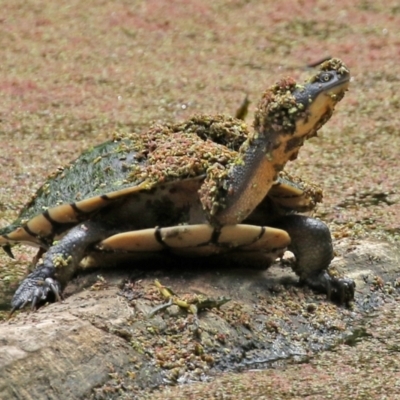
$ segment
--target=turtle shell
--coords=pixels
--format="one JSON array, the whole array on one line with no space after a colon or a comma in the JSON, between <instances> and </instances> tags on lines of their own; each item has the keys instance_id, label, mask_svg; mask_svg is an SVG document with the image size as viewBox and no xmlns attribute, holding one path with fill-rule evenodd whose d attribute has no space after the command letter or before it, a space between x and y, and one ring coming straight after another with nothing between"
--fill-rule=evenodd
<instances>
[{"instance_id":1,"label":"turtle shell","mask_svg":"<svg viewBox=\"0 0 400 400\"><path fill-rule=\"evenodd\" d=\"M213 163L218 162L220 166L227 167L232 158L237 155L236 151L247 137L248 133L247 126L240 120L225 116L204 116L198 115L183 123L166 125L154 125L148 132L136 133L122 131L115 133L113 139L91 148L82 153L75 161L51 174L28 203L23 208L15 221L1 230L2 243L22 242L46 248L52 243L53 239L78 223L87 219L104 207L116 200L144 190L149 193L157 186L183 180L187 186L191 180L200 181L204 179L207 168Z\"/></svg>"},{"instance_id":2,"label":"turtle shell","mask_svg":"<svg viewBox=\"0 0 400 400\"><path fill-rule=\"evenodd\" d=\"M155 125L149 130L143 133L121 132L115 133L113 139L91 148L82 153L75 161L51 174L28 203L23 208L15 221L0 231L3 241L11 242L22 242L47 249L54 239L80 222L89 219L101 209L108 206L119 199L143 192L151 193L156 187L181 182L181 186L198 190L210 165L217 164L221 169L222 176L231 161L237 155L237 151L248 135L247 125L241 120L221 115L214 116L198 115L183 123L159 126ZM265 224L275 215L293 211L302 212L311 210L322 198L322 191L315 186L282 172L271 189L269 199L259 206L258 225L262 220ZM186 222L175 218L164 222L160 219L155 225L171 225Z\"/></svg>"}]
</instances>

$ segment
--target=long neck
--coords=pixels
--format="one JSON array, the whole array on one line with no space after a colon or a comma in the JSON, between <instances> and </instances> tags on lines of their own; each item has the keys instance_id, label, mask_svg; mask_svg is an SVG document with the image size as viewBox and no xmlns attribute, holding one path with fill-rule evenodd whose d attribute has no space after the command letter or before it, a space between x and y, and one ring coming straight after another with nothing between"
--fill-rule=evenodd
<instances>
[{"instance_id":1,"label":"long neck","mask_svg":"<svg viewBox=\"0 0 400 400\"><path fill-rule=\"evenodd\" d=\"M303 142L302 138L296 138L295 135L273 133L269 132L267 140L264 135L255 134L254 137L248 139L241 147L239 153L240 160L231 167L228 176L228 189L224 203L224 208L217 212L214 218L221 224L236 224L244 220L266 196L276 178L279 171L282 170L287 161L295 158L299 147Z\"/></svg>"}]
</instances>

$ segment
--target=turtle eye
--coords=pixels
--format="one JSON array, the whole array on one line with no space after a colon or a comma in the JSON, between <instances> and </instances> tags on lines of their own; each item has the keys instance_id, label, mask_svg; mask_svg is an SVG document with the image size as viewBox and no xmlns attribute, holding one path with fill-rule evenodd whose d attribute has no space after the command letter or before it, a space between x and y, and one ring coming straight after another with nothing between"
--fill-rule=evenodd
<instances>
[{"instance_id":1,"label":"turtle eye","mask_svg":"<svg viewBox=\"0 0 400 400\"><path fill-rule=\"evenodd\" d=\"M332 79L332 75L328 73L324 73L320 75L320 81L324 83L328 82Z\"/></svg>"}]
</instances>

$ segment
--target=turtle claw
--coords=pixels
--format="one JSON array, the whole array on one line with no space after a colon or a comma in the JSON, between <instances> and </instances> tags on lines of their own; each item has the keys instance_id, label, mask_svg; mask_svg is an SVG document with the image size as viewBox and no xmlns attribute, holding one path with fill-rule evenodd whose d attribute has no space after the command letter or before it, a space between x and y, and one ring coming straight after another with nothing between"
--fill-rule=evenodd
<instances>
[{"instance_id":1,"label":"turtle claw","mask_svg":"<svg viewBox=\"0 0 400 400\"><path fill-rule=\"evenodd\" d=\"M12 252L11 247L9 244L5 244L7 245L3 245L2 247L5 252L9 257L14 259L15 258Z\"/></svg>"},{"instance_id":2,"label":"turtle claw","mask_svg":"<svg viewBox=\"0 0 400 400\"><path fill-rule=\"evenodd\" d=\"M54 279L49 277L44 280L44 282L37 286L32 297L32 307L31 305L32 310L36 310L36 306L41 300L45 300L50 292L53 293L57 301L61 301L61 288L59 283Z\"/></svg>"},{"instance_id":3,"label":"turtle claw","mask_svg":"<svg viewBox=\"0 0 400 400\"><path fill-rule=\"evenodd\" d=\"M355 288L356 287L355 283L352 279L346 278L339 278L329 275L327 271L323 271L317 275L307 277L301 280L301 282L306 284L312 288L321 292L326 293L329 300L334 300L342 304L347 304L354 300Z\"/></svg>"},{"instance_id":4,"label":"turtle claw","mask_svg":"<svg viewBox=\"0 0 400 400\"><path fill-rule=\"evenodd\" d=\"M40 301L46 300L49 294L53 293L57 301L61 301L61 286L58 281L53 278L55 267L46 267L42 265L30 274L22 282L18 288L12 300L12 309L9 316L11 317L16 310L24 308L30 302L32 310L36 310L37 306Z\"/></svg>"},{"instance_id":5,"label":"turtle claw","mask_svg":"<svg viewBox=\"0 0 400 400\"><path fill-rule=\"evenodd\" d=\"M352 279L346 278L335 278L331 277L331 285L332 287L329 299L333 297L337 299L341 304L347 304L354 300L355 291L355 287L356 287L355 283ZM333 288L333 293L331 292Z\"/></svg>"}]
</instances>

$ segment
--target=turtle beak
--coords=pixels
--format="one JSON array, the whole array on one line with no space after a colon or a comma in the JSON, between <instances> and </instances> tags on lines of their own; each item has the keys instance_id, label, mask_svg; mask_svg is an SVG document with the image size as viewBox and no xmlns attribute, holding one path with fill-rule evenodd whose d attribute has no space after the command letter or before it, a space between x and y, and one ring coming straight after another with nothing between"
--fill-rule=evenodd
<instances>
[{"instance_id":1,"label":"turtle beak","mask_svg":"<svg viewBox=\"0 0 400 400\"><path fill-rule=\"evenodd\" d=\"M5 252L9 257L14 259L15 258L11 250L11 246L8 244L5 245L1 247L3 248Z\"/></svg>"}]
</instances>

